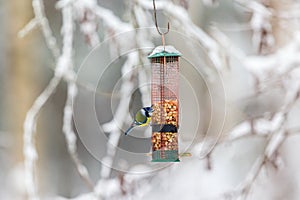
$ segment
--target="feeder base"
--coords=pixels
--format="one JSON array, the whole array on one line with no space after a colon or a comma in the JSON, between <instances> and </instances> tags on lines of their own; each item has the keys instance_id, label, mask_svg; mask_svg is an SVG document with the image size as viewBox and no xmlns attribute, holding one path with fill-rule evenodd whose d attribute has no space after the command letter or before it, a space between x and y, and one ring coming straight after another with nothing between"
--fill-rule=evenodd
<instances>
[{"instance_id":1,"label":"feeder base","mask_svg":"<svg viewBox=\"0 0 300 200\"><path fill-rule=\"evenodd\" d=\"M153 151L152 154L152 162L180 162L178 155L178 151L176 150L156 150L158 151Z\"/></svg>"}]
</instances>

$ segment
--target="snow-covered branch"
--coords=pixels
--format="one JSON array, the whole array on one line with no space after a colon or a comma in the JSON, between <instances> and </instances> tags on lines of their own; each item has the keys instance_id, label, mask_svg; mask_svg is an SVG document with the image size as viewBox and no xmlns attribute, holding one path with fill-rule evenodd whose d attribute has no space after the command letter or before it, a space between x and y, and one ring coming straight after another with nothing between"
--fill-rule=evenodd
<instances>
[{"instance_id":1,"label":"snow-covered branch","mask_svg":"<svg viewBox=\"0 0 300 200\"><path fill-rule=\"evenodd\" d=\"M65 45L63 51L68 53L68 68L64 73L64 77L68 85L68 89L66 102L64 110L63 129L64 134L67 142L68 151L72 159L76 166L78 173L87 184L93 191L94 186L87 169L82 163L79 158L77 152L77 147L76 140L77 142L77 137L73 129L73 101L76 97L77 93L76 77L72 60L73 48L73 38L74 26L73 17L74 13L72 7L68 6L62 10L63 18L63 29L62 31L66 37L64 37L64 43Z\"/></svg>"},{"instance_id":2,"label":"snow-covered branch","mask_svg":"<svg viewBox=\"0 0 300 200\"><path fill-rule=\"evenodd\" d=\"M246 178L235 191L226 193L225 196L236 197L246 199L261 172L266 166L270 162L275 169L281 168L282 162L279 158L278 153L282 145L287 139L289 136L294 135L290 133L295 131L287 129L288 115L293 109L293 106L298 102L299 98L300 89L299 74L295 81L288 84L293 88L289 88L285 98L284 103L281 108L271 119L267 119L263 117L258 119L254 122L254 134L261 134L265 136L267 140L267 142L262 155L257 158ZM239 138L243 137L248 134L253 134L253 130L251 130L250 122L247 121L242 123L238 126L231 132L231 136Z\"/></svg>"},{"instance_id":3,"label":"snow-covered branch","mask_svg":"<svg viewBox=\"0 0 300 200\"><path fill-rule=\"evenodd\" d=\"M73 9L71 6L67 6L62 9L63 19L63 23L61 32L63 37L63 42L62 53L59 57L56 64L55 73L49 84L36 100L28 112L24 124L24 142L25 176L26 187L29 199L35 200L39 199L36 169L36 162L38 158L38 154L35 145L35 132L38 114L47 101L54 92L63 78L68 82L68 95L65 108L64 123L63 129L67 139L68 147L71 156L77 165L77 168L81 176L91 183L86 169L80 162L76 153L76 137L72 127L72 101L76 94L75 75L73 69L72 59L73 49L73 33L74 29L73 24ZM43 6L41 1L33 0L33 4L36 14L36 18L40 20L41 26L45 36L45 38L50 45L49 48L53 50L52 52L55 57L57 53L55 43L51 43L54 39L49 28L47 19L44 15ZM28 31L30 29L24 28Z\"/></svg>"},{"instance_id":4,"label":"snow-covered branch","mask_svg":"<svg viewBox=\"0 0 300 200\"><path fill-rule=\"evenodd\" d=\"M60 52L56 42L56 38L54 37L47 18L45 14L44 5L43 0L32 0L32 4L34 13L34 18L30 20L30 21L19 33L19 37L23 37L27 34L34 28L38 25L41 29L44 36L45 41L47 45L55 59L56 60L58 59Z\"/></svg>"},{"instance_id":5,"label":"snow-covered branch","mask_svg":"<svg viewBox=\"0 0 300 200\"><path fill-rule=\"evenodd\" d=\"M120 90L121 96L120 102L117 109L116 113L114 114L114 118L109 122L103 125L104 132L110 132L109 140L107 144L107 155L104 159L105 165L102 165L101 177L105 179L109 178L112 168L113 161L119 141L119 139L122 133L120 129L128 118L128 112L127 108L129 107L131 93L133 92L134 84L132 81L132 76L134 76L134 69L138 64L139 60L138 53L134 52L128 54L127 59L122 68L123 82Z\"/></svg>"},{"instance_id":6,"label":"snow-covered branch","mask_svg":"<svg viewBox=\"0 0 300 200\"><path fill-rule=\"evenodd\" d=\"M27 113L24 123L24 150L23 148L25 167L25 182L28 195L30 200L35 200L39 199L37 190L38 190L37 186L36 167L36 162L38 158L37 151L35 145L35 139L34 139L37 120L37 116L41 109L52 94L53 94L61 80L62 77L58 76L54 76L45 89L35 101L33 105Z\"/></svg>"}]
</instances>

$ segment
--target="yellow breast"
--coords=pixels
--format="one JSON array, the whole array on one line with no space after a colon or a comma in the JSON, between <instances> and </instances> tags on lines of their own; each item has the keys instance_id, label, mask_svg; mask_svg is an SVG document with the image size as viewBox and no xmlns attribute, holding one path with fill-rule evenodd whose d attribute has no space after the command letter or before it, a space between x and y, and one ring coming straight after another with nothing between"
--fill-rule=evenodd
<instances>
[{"instance_id":1,"label":"yellow breast","mask_svg":"<svg viewBox=\"0 0 300 200\"><path fill-rule=\"evenodd\" d=\"M148 117L146 122L143 124L139 126L146 126L150 123L151 119L151 117Z\"/></svg>"}]
</instances>

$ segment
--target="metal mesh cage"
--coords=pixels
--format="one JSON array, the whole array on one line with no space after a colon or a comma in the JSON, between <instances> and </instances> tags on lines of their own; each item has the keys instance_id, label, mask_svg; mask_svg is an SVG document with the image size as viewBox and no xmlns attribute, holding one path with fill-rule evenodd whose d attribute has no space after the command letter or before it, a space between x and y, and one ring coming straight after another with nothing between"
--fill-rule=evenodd
<instances>
[{"instance_id":1,"label":"metal mesh cage","mask_svg":"<svg viewBox=\"0 0 300 200\"><path fill-rule=\"evenodd\" d=\"M151 95L152 104L154 111L152 117L152 162L175 162L179 161L178 154L178 138L177 134L178 130L179 108L178 98L179 90L179 55L169 54L166 52L159 52L159 56L155 57L151 56L152 70Z\"/></svg>"}]
</instances>

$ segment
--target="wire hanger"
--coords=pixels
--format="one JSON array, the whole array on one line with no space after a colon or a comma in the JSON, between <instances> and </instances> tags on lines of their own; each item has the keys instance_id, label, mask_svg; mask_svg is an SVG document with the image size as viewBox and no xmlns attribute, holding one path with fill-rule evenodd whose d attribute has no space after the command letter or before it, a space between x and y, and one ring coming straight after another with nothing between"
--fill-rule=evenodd
<instances>
[{"instance_id":1,"label":"wire hanger","mask_svg":"<svg viewBox=\"0 0 300 200\"><path fill-rule=\"evenodd\" d=\"M163 61L163 67L161 68L160 77L160 83L161 87L160 92L161 93L160 96L161 97L160 99L161 103L160 108L161 116L160 114L161 119L161 123L163 120L163 116L162 116L164 112L163 107L165 91L164 92L165 83L165 79L166 61L166 57L165 52L166 54L165 45L165 35L169 33L170 27L170 25L168 21L167 27L167 31L165 32L161 32L158 26L157 17L157 12L155 2L155 0L153 0L154 13L155 25L158 33L161 35L162 39L162 43L164 52ZM162 122L160 129L162 130L163 126L164 126Z\"/></svg>"},{"instance_id":2,"label":"wire hanger","mask_svg":"<svg viewBox=\"0 0 300 200\"><path fill-rule=\"evenodd\" d=\"M157 14L155 13L157 13L156 9L155 0L153 0L154 14L155 24L157 31L161 36L162 38L162 42L164 49L165 52L165 35L169 33L170 27L170 25L168 21L167 27L167 31L165 32L161 32L158 26L157 18Z\"/></svg>"}]
</instances>

